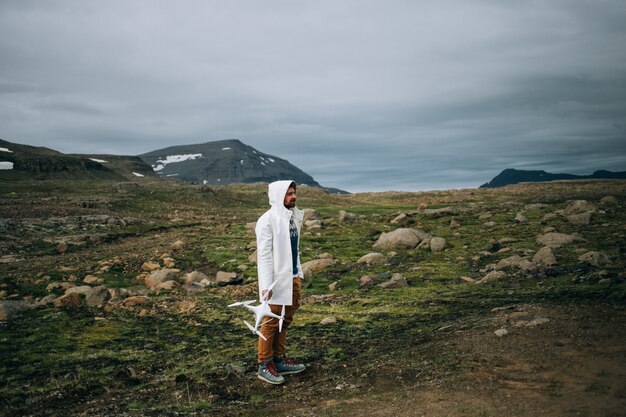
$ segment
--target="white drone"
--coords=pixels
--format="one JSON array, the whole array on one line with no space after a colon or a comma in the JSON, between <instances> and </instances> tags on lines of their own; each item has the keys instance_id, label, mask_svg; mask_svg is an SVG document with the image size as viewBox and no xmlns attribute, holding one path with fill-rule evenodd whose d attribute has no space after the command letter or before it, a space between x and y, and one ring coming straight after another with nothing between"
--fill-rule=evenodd
<instances>
[{"instance_id":1,"label":"white drone","mask_svg":"<svg viewBox=\"0 0 626 417\"><path fill-rule=\"evenodd\" d=\"M285 314L285 305L282 306L281 315L273 314L269 305L269 296L273 287L279 281L275 281L270 285L265 293L261 298L261 303L255 306L251 305L257 300L252 300L233 303L227 306L230 307L242 306L252 311L255 315L255 325L253 326L245 320L243 320L247 327L255 334L265 340L267 340L265 336L258 330L260 326L270 321L274 318L279 319L279 332L282 332L282 326ZM270 319L262 323L260 322L265 317L270 317Z\"/></svg>"}]
</instances>

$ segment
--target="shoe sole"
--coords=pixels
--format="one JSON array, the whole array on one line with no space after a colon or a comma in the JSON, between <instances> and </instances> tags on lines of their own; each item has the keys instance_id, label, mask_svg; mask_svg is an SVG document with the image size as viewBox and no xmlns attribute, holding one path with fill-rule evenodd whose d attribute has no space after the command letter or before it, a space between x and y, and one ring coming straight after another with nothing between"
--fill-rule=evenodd
<instances>
[{"instance_id":1,"label":"shoe sole","mask_svg":"<svg viewBox=\"0 0 626 417\"><path fill-rule=\"evenodd\" d=\"M279 372L280 375L288 375L300 373L306 370L306 368L304 368L302 369L293 371L289 371Z\"/></svg>"},{"instance_id":2,"label":"shoe sole","mask_svg":"<svg viewBox=\"0 0 626 417\"><path fill-rule=\"evenodd\" d=\"M279 385L285 382L284 380L279 382L275 381L272 381L265 378L258 374L257 373L257 378L267 383L275 385Z\"/></svg>"}]
</instances>

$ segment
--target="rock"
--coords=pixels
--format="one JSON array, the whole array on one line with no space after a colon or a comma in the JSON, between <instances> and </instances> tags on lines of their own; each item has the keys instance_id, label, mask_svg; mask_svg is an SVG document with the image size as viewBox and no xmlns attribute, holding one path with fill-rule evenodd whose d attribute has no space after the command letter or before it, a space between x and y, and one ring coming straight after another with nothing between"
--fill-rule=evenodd
<instances>
[{"instance_id":1,"label":"rock","mask_svg":"<svg viewBox=\"0 0 626 417\"><path fill-rule=\"evenodd\" d=\"M397 252L393 251L391 251L387 253L387 257L389 258L393 258L393 257L397 256Z\"/></svg>"},{"instance_id":2,"label":"rock","mask_svg":"<svg viewBox=\"0 0 626 417\"><path fill-rule=\"evenodd\" d=\"M500 244L500 245L504 245L509 243L513 243L518 241L518 239L510 237L504 237L502 238L501 238L496 242Z\"/></svg>"},{"instance_id":3,"label":"rock","mask_svg":"<svg viewBox=\"0 0 626 417\"><path fill-rule=\"evenodd\" d=\"M416 247L421 240L417 231L409 228L400 228L391 232L383 233L381 235L373 246L376 249L386 250L407 249L412 249Z\"/></svg>"},{"instance_id":4,"label":"rock","mask_svg":"<svg viewBox=\"0 0 626 417\"><path fill-rule=\"evenodd\" d=\"M85 301L86 305L90 307L94 307L103 306L111 297L111 296L106 286L98 286L91 289L90 294L87 294Z\"/></svg>"},{"instance_id":5,"label":"rock","mask_svg":"<svg viewBox=\"0 0 626 417\"><path fill-rule=\"evenodd\" d=\"M616 197L609 195L600 199L599 201L601 205L615 205L619 203L618 199Z\"/></svg>"},{"instance_id":6,"label":"rock","mask_svg":"<svg viewBox=\"0 0 626 417\"><path fill-rule=\"evenodd\" d=\"M193 271L189 273L188 273L183 277L183 281L185 284L189 284L193 282L200 282L204 280L205 279L209 280L208 276L203 273L199 271Z\"/></svg>"},{"instance_id":7,"label":"rock","mask_svg":"<svg viewBox=\"0 0 626 417\"><path fill-rule=\"evenodd\" d=\"M552 232L542 235L538 236L536 240L539 245L545 246L549 246L553 248L557 248L564 245L570 244L577 240L577 236L565 234L562 233Z\"/></svg>"},{"instance_id":8,"label":"rock","mask_svg":"<svg viewBox=\"0 0 626 417\"><path fill-rule=\"evenodd\" d=\"M598 281L598 284L610 284L612 283L612 279L608 278L603 278Z\"/></svg>"},{"instance_id":9,"label":"rock","mask_svg":"<svg viewBox=\"0 0 626 417\"><path fill-rule=\"evenodd\" d=\"M249 222L245 224L245 229L254 231L256 227L256 221L254 222Z\"/></svg>"},{"instance_id":10,"label":"rock","mask_svg":"<svg viewBox=\"0 0 626 417\"><path fill-rule=\"evenodd\" d=\"M184 284L182 287L185 291L193 293L197 293L202 292L206 290L206 285L205 285L200 282L191 282L187 284ZM205 281L207 280L202 280Z\"/></svg>"},{"instance_id":11,"label":"rock","mask_svg":"<svg viewBox=\"0 0 626 417\"><path fill-rule=\"evenodd\" d=\"M506 277L506 273L502 271L492 271L487 274L481 279L476 282L479 284L483 284L497 281L502 279Z\"/></svg>"},{"instance_id":12,"label":"rock","mask_svg":"<svg viewBox=\"0 0 626 417\"><path fill-rule=\"evenodd\" d=\"M143 296L133 296L126 298L122 303L123 306L128 307L142 305L150 301L149 297Z\"/></svg>"},{"instance_id":13,"label":"rock","mask_svg":"<svg viewBox=\"0 0 626 417\"><path fill-rule=\"evenodd\" d=\"M566 216L573 214L588 212L593 212L597 211L597 207L593 204L585 200L574 200L563 210L563 214Z\"/></svg>"},{"instance_id":14,"label":"rock","mask_svg":"<svg viewBox=\"0 0 626 417\"><path fill-rule=\"evenodd\" d=\"M303 209L303 223L306 223L307 221L314 220L321 220L321 217L318 211L314 209Z\"/></svg>"},{"instance_id":15,"label":"rock","mask_svg":"<svg viewBox=\"0 0 626 417\"><path fill-rule=\"evenodd\" d=\"M22 258L18 258L18 256L16 255L4 255L0 257L0 264L6 264L15 262L23 260Z\"/></svg>"},{"instance_id":16,"label":"rock","mask_svg":"<svg viewBox=\"0 0 626 417\"><path fill-rule=\"evenodd\" d=\"M55 302L53 301L57 298L54 294L50 294L40 299L38 302L39 305L45 305Z\"/></svg>"},{"instance_id":17,"label":"rock","mask_svg":"<svg viewBox=\"0 0 626 417\"><path fill-rule=\"evenodd\" d=\"M327 259L317 259L306 262L305 263L301 265L303 270L316 271L322 270L332 265L336 262L334 259L329 259L325 258Z\"/></svg>"},{"instance_id":18,"label":"rock","mask_svg":"<svg viewBox=\"0 0 626 417\"><path fill-rule=\"evenodd\" d=\"M320 321L320 324L323 325L333 324L337 322L337 319L334 317L326 317Z\"/></svg>"},{"instance_id":19,"label":"rock","mask_svg":"<svg viewBox=\"0 0 626 417\"><path fill-rule=\"evenodd\" d=\"M166 268L173 268L175 265L175 261L173 258L169 257L165 257L164 259L163 257L163 263Z\"/></svg>"},{"instance_id":20,"label":"rock","mask_svg":"<svg viewBox=\"0 0 626 417\"><path fill-rule=\"evenodd\" d=\"M228 285L232 285L237 284L243 282L243 277L238 277L237 273L233 272L219 271L216 274L216 278L215 282L219 285L223 286Z\"/></svg>"},{"instance_id":21,"label":"rock","mask_svg":"<svg viewBox=\"0 0 626 417\"><path fill-rule=\"evenodd\" d=\"M322 227L322 221L320 220L309 220L304 223L304 224L307 229L321 229Z\"/></svg>"},{"instance_id":22,"label":"rock","mask_svg":"<svg viewBox=\"0 0 626 417\"><path fill-rule=\"evenodd\" d=\"M58 289L67 290L67 289L75 286L76 285L70 282L53 282L49 284L48 284L46 288L46 290L50 292L50 291Z\"/></svg>"},{"instance_id":23,"label":"rock","mask_svg":"<svg viewBox=\"0 0 626 417\"><path fill-rule=\"evenodd\" d=\"M495 269L497 272L503 269L514 268L518 268L525 271L533 270L533 265L529 260L524 259L517 255L515 255L508 258L503 259L496 264Z\"/></svg>"},{"instance_id":24,"label":"rock","mask_svg":"<svg viewBox=\"0 0 626 417\"><path fill-rule=\"evenodd\" d=\"M350 213L340 209L339 214L338 221L341 223L353 223L357 220L357 216L353 213Z\"/></svg>"},{"instance_id":25,"label":"rock","mask_svg":"<svg viewBox=\"0 0 626 417\"><path fill-rule=\"evenodd\" d=\"M578 257L578 260L582 262L590 265L596 267L601 267L610 266L611 262L609 258L606 254L600 252L594 251L590 251Z\"/></svg>"},{"instance_id":26,"label":"rock","mask_svg":"<svg viewBox=\"0 0 626 417\"><path fill-rule=\"evenodd\" d=\"M142 270L150 272L158 269L161 267L159 263L157 262L150 261L146 261L141 265Z\"/></svg>"},{"instance_id":27,"label":"rock","mask_svg":"<svg viewBox=\"0 0 626 417\"><path fill-rule=\"evenodd\" d=\"M574 225L586 225L590 224L591 218L591 213L589 212L584 212L586 213L573 214L566 217L568 221Z\"/></svg>"},{"instance_id":28,"label":"rock","mask_svg":"<svg viewBox=\"0 0 626 417\"><path fill-rule=\"evenodd\" d=\"M151 289L155 289L160 283L167 281L176 279L176 274L170 269L165 268L152 272L145 280L145 286Z\"/></svg>"},{"instance_id":29,"label":"rock","mask_svg":"<svg viewBox=\"0 0 626 417\"><path fill-rule=\"evenodd\" d=\"M36 304L27 301L17 300L2 300L0 303L0 321L5 321L10 320L19 315L23 312L32 309L36 307Z\"/></svg>"},{"instance_id":30,"label":"rock","mask_svg":"<svg viewBox=\"0 0 626 417\"><path fill-rule=\"evenodd\" d=\"M332 283L328 286L328 287L330 291L336 291L339 287L339 283L340 282L336 281Z\"/></svg>"},{"instance_id":31,"label":"rock","mask_svg":"<svg viewBox=\"0 0 626 417\"><path fill-rule=\"evenodd\" d=\"M375 253L370 253L361 257L357 262L358 263L365 263L368 265L377 265L384 264L387 260L385 256L383 254L374 252Z\"/></svg>"},{"instance_id":32,"label":"rock","mask_svg":"<svg viewBox=\"0 0 626 417\"><path fill-rule=\"evenodd\" d=\"M492 219L493 217L493 215L491 213L487 212L488 213L484 213L480 215L479 216L479 220L483 221Z\"/></svg>"},{"instance_id":33,"label":"rock","mask_svg":"<svg viewBox=\"0 0 626 417\"><path fill-rule=\"evenodd\" d=\"M65 253L68 249L68 246L66 242L60 242L56 247L58 253L61 254Z\"/></svg>"},{"instance_id":34,"label":"rock","mask_svg":"<svg viewBox=\"0 0 626 417\"><path fill-rule=\"evenodd\" d=\"M518 223L526 223L528 220L526 216L520 212L518 212L514 220Z\"/></svg>"},{"instance_id":35,"label":"rock","mask_svg":"<svg viewBox=\"0 0 626 417\"><path fill-rule=\"evenodd\" d=\"M129 294L127 289L121 288L109 288L109 292L110 296L109 303L117 303L128 297Z\"/></svg>"},{"instance_id":36,"label":"rock","mask_svg":"<svg viewBox=\"0 0 626 417\"><path fill-rule=\"evenodd\" d=\"M410 222L411 218L404 213L401 213L393 219L391 221L392 224L399 224L404 225Z\"/></svg>"},{"instance_id":37,"label":"rock","mask_svg":"<svg viewBox=\"0 0 626 417\"><path fill-rule=\"evenodd\" d=\"M253 254L251 254L248 258L249 262L255 264L257 263L257 251L255 250Z\"/></svg>"},{"instance_id":38,"label":"rock","mask_svg":"<svg viewBox=\"0 0 626 417\"><path fill-rule=\"evenodd\" d=\"M316 257L319 259L334 259L333 255L329 253L323 253Z\"/></svg>"},{"instance_id":39,"label":"rock","mask_svg":"<svg viewBox=\"0 0 626 417\"><path fill-rule=\"evenodd\" d=\"M452 221L451 219L450 226L448 227L453 228L457 228L461 226L460 222L458 220L454 219Z\"/></svg>"},{"instance_id":40,"label":"rock","mask_svg":"<svg viewBox=\"0 0 626 417\"><path fill-rule=\"evenodd\" d=\"M70 294L74 293L85 296L85 297L92 291L92 287L88 286L76 286L68 288L65 292L65 294Z\"/></svg>"},{"instance_id":41,"label":"rock","mask_svg":"<svg viewBox=\"0 0 626 417\"><path fill-rule=\"evenodd\" d=\"M545 234L553 232L556 232L556 228L551 226L549 226L542 229L542 232Z\"/></svg>"},{"instance_id":42,"label":"rock","mask_svg":"<svg viewBox=\"0 0 626 417\"><path fill-rule=\"evenodd\" d=\"M549 246L542 247L533 257L532 260L532 264L542 267L551 267L557 265L557 262L552 250Z\"/></svg>"},{"instance_id":43,"label":"rock","mask_svg":"<svg viewBox=\"0 0 626 417\"><path fill-rule=\"evenodd\" d=\"M557 215L554 213L548 213L542 217L541 222L542 223L546 223L553 220L557 219Z\"/></svg>"},{"instance_id":44,"label":"rock","mask_svg":"<svg viewBox=\"0 0 626 417\"><path fill-rule=\"evenodd\" d=\"M367 287L374 286L375 284L375 276L373 275L366 275L359 278L359 287Z\"/></svg>"},{"instance_id":45,"label":"rock","mask_svg":"<svg viewBox=\"0 0 626 417\"><path fill-rule=\"evenodd\" d=\"M464 281L470 283L475 283L476 281L476 280L470 277L466 276L460 276L459 278Z\"/></svg>"},{"instance_id":46,"label":"rock","mask_svg":"<svg viewBox=\"0 0 626 417\"><path fill-rule=\"evenodd\" d=\"M177 282L173 280L170 280L159 283L154 289L158 292L162 290L167 290L169 291L180 286L181 285Z\"/></svg>"},{"instance_id":47,"label":"rock","mask_svg":"<svg viewBox=\"0 0 626 417\"><path fill-rule=\"evenodd\" d=\"M497 224L493 221L487 221L489 222L485 222L484 225L486 227L493 227Z\"/></svg>"},{"instance_id":48,"label":"rock","mask_svg":"<svg viewBox=\"0 0 626 417\"><path fill-rule=\"evenodd\" d=\"M440 237L433 237L432 239L431 237L429 244L432 252L436 253L438 252L442 252L446 247L447 243L445 239Z\"/></svg>"},{"instance_id":49,"label":"rock","mask_svg":"<svg viewBox=\"0 0 626 417\"><path fill-rule=\"evenodd\" d=\"M181 240L176 240L171 246L172 249L176 249L178 250L184 248L185 245L183 241Z\"/></svg>"},{"instance_id":50,"label":"rock","mask_svg":"<svg viewBox=\"0 0 626 417\"><path fill-rule=\"evenodd\" d=\"M379 285L381 287L387 289L408 287L408 283L402 274L398 273L393 274L393 275L390 280Z\"/></svg>"},{"instance_id":51,"label":"rock","mask_svg":"<svg viewBox=\"0 0 626 417\"><path fill-rule=\"evenodd\" d=\"M496 336L500 337L504 337L508 335L509 333L507 329L503 328L499 329L494 332Z\"/></svg>"},{"instance_id":52,"label":"rock","mask_svg":"<svg viewBox=\"0 0 626 417\"><path fill-rule=\"evenodd\" d=\"M97 277L93 275L88 275L84 278L83 279L83 283L90 285L98 284L102 284L104 281L104 279Z\"/></svg>"},{"instance_id":53,"label":"rock","mask_svg":"<svg viewBox=\"0 0 626 417\"><path fill-rule=\"evenodd\" d=\"M67 293L62 296L55 299L54 302L54 306L58 308L67 308L78 307L82 305L82 301L81 297L79 293L74 292L72 293Z\"/></svg>"}]
</instances>

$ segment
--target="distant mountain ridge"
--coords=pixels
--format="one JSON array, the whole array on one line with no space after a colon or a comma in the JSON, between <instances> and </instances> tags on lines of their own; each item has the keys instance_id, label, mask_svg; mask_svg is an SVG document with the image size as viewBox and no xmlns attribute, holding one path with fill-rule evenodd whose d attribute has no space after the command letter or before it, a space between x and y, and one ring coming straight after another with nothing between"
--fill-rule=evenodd
<instances>
[{"instance_id":1,"label":"distant mountain ridge","mask_svg":"<svg viewBox=\"0 0 626 417\"><path fill-rule=\"evenodd\" d=\"M155 176L150 166L146 165L141 159L135 156L113 155L98 155L66 154L44 147L37 147L15 143L0 139L0 164L4 164L0 172L1 178L42 180L49 179L86 179L124 181L138 177Z\"/></svg>"},{"instance_id":2,"label":"distant mountain ridge","mask_svg":"<svg viewBox=\"0 0 626 417\"><path fill-rule=\"evenodd\" d=\"M528 170L506 169L490 181L480 186L479 188L493 188L525 182L542 182L560 180L593 179L626 179L626 171L619 172L615 172L603 170L598 170L589 175L578 175L562 173L557 174L549 173L543 170Z\"/></svg>"},{"instance_id":3,"label":"distant mountain ridge","mask_svg":"<svg viewBox=\"0 0 626 417\"><path fill-rule=\"evenodd\" d=\"M237 139L228 139L197 144L173 146L138 155L142 160L151 166L160 177L174 177L187 181L210 184L220 184L266 182L285 179L291 179L302 185L321 187L310 175L280 157L261 152Z\"/></svg>"}]
</instances>

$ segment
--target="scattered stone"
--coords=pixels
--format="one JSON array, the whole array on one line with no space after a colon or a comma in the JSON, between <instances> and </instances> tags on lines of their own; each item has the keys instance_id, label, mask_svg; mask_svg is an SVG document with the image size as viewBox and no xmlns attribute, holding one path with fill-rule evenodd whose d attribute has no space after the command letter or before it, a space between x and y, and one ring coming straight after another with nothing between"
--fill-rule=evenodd
<instances>
[{"instance_id":1,"label":"scattered stone","mask_svg":"<svg viewBox=\"0 0 626 417\"><path fill-rule=\"evenodd\" d=\"M541 222L542 223L546 223L553 220L557 219L557 214L555 213L548 213L542 217Z\"/></svg>"},{"instance_id":2,"label":"scattered stone","mask_svg":"<svg viewBox=\"0 0 626 417\"><path fill-rule=\"evenodd\" d=\"M364 287L370 287L375 285L375 276L373 275L366 275L359 278L359 287L363 288Z\"/></svg>"},{"instance_id":3,"label":"scattered stone","mask_svg":"<svg viewBox=\"0 0 626 417\"><path fill-rule=\"evenodd\" d=\"M506 273L502 271L492 271L487 274L481 279L476 282L479 284L483 284L497 281L502 279L506 277Z\"/></svg>"},{"instance_id":4,"label":"scattered stone","mask_svg":"<svg viewBox=\"0 0 626 417\"><path fill-rule=\"evenodd\" d=\"M87 294L85 301L86 305L90 307L96 307L103 306L111 297L110 293L106 286L98 286L91 289L90 294Z\"/></svg>"},{"instance_id":5,"label":"scattered stone","mask_svg":"<svg viewBox=\"0 0 626 417\"><path fill-rule=\"evenodd\" d=\"M320 324L323 325L333 324L337 322L337 319L334 317L326 317L320 321Z\"/></svg>"},{"instance_id":6,"label":"scattered stone","mask_svg":"<svg viewBox=\"0 0 626 417\"><path fill-rule=\"evenodd\" d=\"M485 222L484 225L486 227L493 227L497 224L493 221L487 221L489 222Z\"/></svg>"},{"instance_id":7,"label":"scattered stone","mask_svg":"<svg viewBox=\"0 0 626 417\"><path fill-rule=\"evenodd\" d=\"M160 268L161 267L159 263L158 262L148 261L147 261L142 264L142 270L149 272L154 271Z\"/></svg>"},{"instance_id":8,"label":"scattered stone","mask_svg":"<svg viewBox=\"0 0 626 417\"><path fill-rule=\"evenodd\" d=\"M6 264L15 262L23 260L16 255L5 255L0 257L0 264Z\"/></svg>"},{"instance_id":9,"label":"scattered stone","mask_svg":"<svg viewBox=\"0 0 626 417\"><path fill-rule=\"evenodd\" d=\"M19 300L2 300L0 303L0 321L5 321L10 320L25 311L35 308L36 304L27 301Z\"/></svg>"},{"instance_id":10,"label":"scattered stone","mask_svg":"<svg viewBox=\"0 0 626 417\"><path fill-rule=\"evenodd\" d=\"M353 223L357 220L357 216L353 213L350 213L340 209L339 214L338 221L341 223Z\"/></svg>"},{"instance_id":11,"label":"scattered stone","mask_svg":"<svg viewBox=\"0 0 626 417\"><path fill-rule=\"evenodd\" d=\"M496 264L495 269L496 271L500 271L504 269L513 268L518 268L524 271L528 271L533 269L533 264L529 261L517 255L514 255L510 257L503 259Z\"/></svg>"},{"instance_id":12,"label":"scattered stone","mask_svg":"<svg viewBox=\"0 0 626 417\"><path fill-rule=\"evenodd\" d=\"M533 264L542 267L552 267L557 265L556 259L550 246L543 247L533 256L532 261Z\"/></svg>"},{"instance_id":13,"label":"scattered stone","mask_svg":"<svg viewBox=\"0 0 626 417\"><path fill-rule=\"evenodd\" d=\"M611 262L608 256L601 252L594 251L590 251L578 257L578 260L582 262L590 265L596 267L601 267L610 266Z\"/></svg>"},{"instance_id":14,"label":"scattered stone","mask_svg":"<svg viewBox=\"0 0 626 417\"><path fill-rule=\"evenodd\" d=\"M593 212L597 211L597 207L593 204L585 200L574 200L563 210L563 214L566 216L573 214L588 212Z\"/></svg>"},{"instance_id":15,"label":"scattered stone","mask_svg":"<svg viewBox=\"0 0 626 417\"><path fill-rule=\"evenodd\" d=\"M216 283L221 286L237 284L242 282L244 278L238 277L237 273L233 272L219 271L216 274Z\"/></svg>"},{"instance_id":16,"label":"scattered stone","mask_svg":"<svg viewBox=\"0 0 626 417\"><path fill-rule=\"evenodd\" d=\"M484 213L479 216L479 220L483 221L492 219L493 217L493 215L491 213L487 212L488 213Z\"/></svg>"},{"instance_id":17,"label":"scattered stone","mask_svg":"<svg viewBox=\"0 0 626 417\"><path fill-rule=\"evenodd\" d=\"M177 282L173 280L169 280L160 283L156 285L155 290L155 291L160 292L161 290L165 290L170 291L180 286L181 285Z\"/></svg>"},{"instance_id":18,"label":"scattered stone","mask_svg":"<svg viewBox=\"0 0 626 417\"><path fill-rule=\"evenodd\" d=\"M591 213L589 212L584 212L586 213L573 214L566 217L568 221L574 225L580 226L585 225L589 225L591 220Z\"/></svg>"},{"instance_id":19,"label":"scattered stone","mask_svg":"<svg viewBox=\"0 0 626 417\"><path fill-rule=\"evenodd\" d=\"M457 228L461 226L460 222L458 220L454 219L452 219L450 223L450 228Z\"/></svg>"},{"instance_id":20,"label":"scattered stone","mask_svg":"<svg viewBox=\"0 0 626 417\"><path fill-rule=\"evenodd\" d=\"M358 263L365 263L368 265L378 265L383 264L387 261L386 257L383 254L375 252L374 253L370 253L361 257L357 262Z\"/></svg>"},{"instance_id":21,"label":"scattered stone","mask_svg":"<svg viewBox=\"0 0 626 417\"><path fill-rule=\"evenodd\" d=\"M385 250L398 249L412 249L416 247L421 240L418 231L408 228L400 228L391 232L383 233L381 235L373 246L373 248Z\"/></svg>"},{"instance_id":22,"label":"scattered stone","mask_svg":"<svg viewBox=\"0 0 626 417\"><path fill-rule=\"evenodd\" d=\"M104 279L102 278L97 277L93 275L88 275L84 278L83 279L83 283L90 285L98 284L102 284L104 281Z\"/></svg>"},{"instance_id":23,"label":"scattered stone","mask_svg":"<svg viewBox=\"0 0 626 417\"><path fill-rule=\"evenodd\" d=\"M321 229L322 227L322 221L320 220L309 220L303 223L307 229Z\"/></svg>"},{"instance_id":24,"label":"scattered stone","mask_svg":"<svg viewBox=\"0 0 626 417\"><path fill-rule=\"evenodd\" d=\"M460 276L459 278L464 281L470 283L475 283L476 281L476 280L468 276Z\"/></svg>"},{"instance_id":25,"label":"scattered stone","mask_svg":"<svg viewBox=\"0 0 626 417\"><path fill-rule=\"evenodd\" d=\"M500 245L504 245L509 243L513 243L518 241L518 239L510 237L504 237L502 238L501 238L496 242L500 244Z\"/></svg>"},{"instance_id":26,"label":"scattered stone","mask_svg":"<svg viewBox=\"0 0 626 417\"><path fill-rule=\"evenodd\" d=\"M249 222L245 224L245 229L250 230L255 230L256 226L256 221L254 222Z\"/></svg>"},{"instance_id":27,"label":"scattered stone","mask_svg":"<svg viewBox=\"0 0 626 417\"><path fill-rule=\"evenodd\" d=\"M335 259L330 259L324 258L326 259L317 259L306 262L301 265L303 270L303 271L308 270L312 272L322 270L336 263Z\"/></svg>"},{"instance_id":28,"label":"scattered stone","mask_svg":"<svg viewBox=\"0 0 626 417\"><path fill-rule=\"evenodd\" d=\"M331 283L328 287L330 291L335 291L337 290L339 286L339 282L338 281L334 281L336 282Z\"/></svg>"},{"instance_id":29,"label":"scattered stone","mask_svg":"<svg viewBox=\"0 0 626 417\"><path fill-rule=\"evenodd\" d=\"M67 293L59 297L54 300L54 306L58 308L65 308L78 307L82 304L82 300L80 294L76 292L71 293Z\"/></svg>"},{"instance_id":30,"label":"scattered stone","mask_svg":"<svg viewBox=\"0 0 626 417\"><path fill-rule=\"evenodd\" d=\"M173 268L175 265L175 261L173 258L169 257L165 257L164 259L163 257L163 263L166 268Z\"/></svg>"},{"instance_id":31,"label":"scattered stone","mask_svg":"<svg viewBox=\"0 0 626 417\"><path fill-rule=\"evenodd\" d=\"M58 253L61 254L65 253L68 249L68 246L66 242L60 242L56 247Z\"/></svg>"},{"instance_id":32,"label":"scattered stone","mask_svg":"<svg viewBox=\"0 0 626 417\"><path fill-rule=\"evenodd\" d=\"M303 223L306 223L307 221L314 220L321 220L321 217L319 213L316 209L303 209Z\"/></svg>"},{"instance_id":33,"label":"scattered stone","mask_svg":"<svg viewBox=\"0 0 626 417\"><path fill-rule=\"evenodd\" d=\"M411 218L404 213L401 213L392 220L391 221L392 224L398 224L405 225L410 222Z\"/></svg>"},{"instance_id":34,"label":"scattered stone","mask_svg":"<svg viewBox=\"0 0 626 417\"><path fill-rule=\"evenodd\" d=\"M497 337L504 337L510 334L507 329L503 328L502 328L500 329L499 329L494 332Z\"/></svg>"},{"instance_id":35,"label":"scattered stone","mask_svg":"<svg viewBox=\"0 0 626 417\"><path fill-rule=\"evenodd\" d=\"M397 256L397 252L393 251L391 251L387 253L387 257L389 258L393 258L393 257Z\"/></svg>"},{"instance_id":36,"label":"scattered stone","mask_svg":"<svg viewBox=\"0 0 626 417\"><path fill-rule=\"evenodd\" d=\"M145 286L151 289L155 289L159 284L164 282L176 279L176 274L170 269L165 268L152 272L145 280Z\"/></svg>"},{"instance_id":37,"label":"scattered stone","mask_svg":"<svg viewBox=\"0 0 626 417\"><path fill-rule=\"evenodd\" d=\"M408 283L402 274L398 273L394 273L390 280L381 284L378 285L381 287L387 289L408 287Z\"/></svg>"},{"instance_id":38,"label":"scattered stone","mask_svg":"<svg viewBox=\"0 0 626 417\"><path fill-rule=\"evenodd\" d=\"M556 232L556 228L551 226L549 226L542 229L542 232L545 234L553 232Z\"/></svg>"},{"instance_id":39,"label":"scattered stone","mask_svg":"<svg viewBox=\"0 0 626 417\"><path fill-rule=\"evenodd\" d=\"M183 277L183 281L185 284L189 284L193 282L201 282L206 279L209 280L209 277L203 273L199 271L193 271L189 273L188 273Z\"/></svg>"},{"instance_id":40,"label":"scattered stone","mask_svg":"<svg viewBox=\"0 0 626 417\"><path fill-rule=\"evenodd\" d=\"M333 255L329 253L323 253L316 257L319 259L334 259Z\"/></svg>"},{"instance_id":41,"label":"scattered stone","mask_svg":"<svg viewBox=\"0 0 626 417\"><path fill-rule=\"evenodd\" d=\"M109 303L117 303L125 299L129 294L128 290L123 288L110 288L108 289L110 296Z\"/></svg>"},{"instance_id":42,"label":"scattered stone","mask_svg":"<svg viewBox=\"0 0 626 417\"><path fill-rule=\"evenodd\" d=\"M518 212L514 220L518 223L526 223L528 220L526 216L520 212Z\"/></svg>"},{"instance_id":43,"label":"scattered stone","mask_svg":"<svg viewBox=\"0 0 626 417\"><path fill-rule=\"evenodd\" d=\"M496 252L498 254L503 254L511 252L512 250L510 247L506 247L501 249Z\"/></svg>"},{"instance_id":44,"label":"scattered stone","mask_svg":"<svg viewBox=\"0 0 626 417\"><path fill-rule=\"evenodd\" d=\"M76 285L70 282L53 282L49 284L48 284L46 288L46 290L50 292L51 291L58 289L67 290L67 289L75 286Z\"/></svg>"},{"instance_id":45,"label":"scattered stone","mask_svg":"<svg viewBox=\"0 0 626 417\"><path fill-rule=\"evenodd\" d=\"M206 286L199 282L191 282L187 284L184 284L181 288L188 292L195 293L199 293L205 291L206 287Z\"/></svg>"},{"instance_id":46,"label":"scattered stone","mask_svg":"<svg viewBox=\"0 0 626 417\"><path fill-rule=\"evenodd\" d=\"M436 253L438 252L442 252L446 247L447 243L445 239L440 237L433 237L432 239L431 237L429 244L432 252Z\"/></svg>"},{"instance_id":47,"label":"scattered stone","mask_svg":"<svg viewBox=\"0 0 626 417\"><path fill-rule=\"evenodd\" d=\"M57 297L53 294L50 294L46 296L41 298L38 302L39 305L47 305L54 302L54 301Z\"/></svg>"},{"instance_id":48,"label":"scattered stone","mask_svg":"<svg viewBox=\"0 0 626 417\"><path fill-rule=\"evenodd\" d=\"M76 286L68 288L65 292L65 294L70 294L74 293L85 296L85 297L92 291L92 287L88 286Z\"/></svg>"},{"instance_id":49,"label":"scattered stone","mask_svg":"<svg viewBox=\"0 0 626 417\"><path fill-rule=\"evenodd\" d=\"M600 199L599 201L601 205L615 205L619 203L618 199L616 197L609 195Z\"/></svg>"},{"instance_id":50,"label":"scattered stone","mask_svg":"<svg viewBox=\"0 0 626 417\"><path fill-rule=\"evenodd\" d=\"M249 262L256 264L257 262L257 251L255 250L248 258Z\"/></svg>"},{"instance_id":51,"label":"scattered stone","mask_svg":"<svg viewBox=\"0 0 626 417\"><path fill-rule=\"evenodd\" d=\"M603 278L598 281L598 284L610 284L612 283L612 279L610 278Z\"/></svg>"},{"instance_id":52,"label":"scattered stone","mask_svg":"<svg viewBox=\"0 0 626 417\"><path fill-rule=\"evenodd\" d=\"M180 250L180 249L184 248L185 244L182 240L176 240L171 246L172 249Z\"/></svg>"},{"instance_id":53,"label":"scattered stone","mask_svg":"<svg viewBox=\"0 0 626 417\"><path fill-rule=\"evenodd\" d=\"M543 235L539 235L536 240L539 245L545 246L549 246L553 248L557 248L564 245L570 244L577 240L577 236L560 233L555 232L551 232Z\"/></svg>"},{"instance_id":54,"label":"scattered stone","mask_svg":"<svg viewBox=\"0 0 626 417\"><path fill-rule=\"evenodd\" d=\"M149 297L143 296L133 296L126 298L122 303L123 306L128 307L142 305L150 301Z\"/></svg>"}]
</instances>

